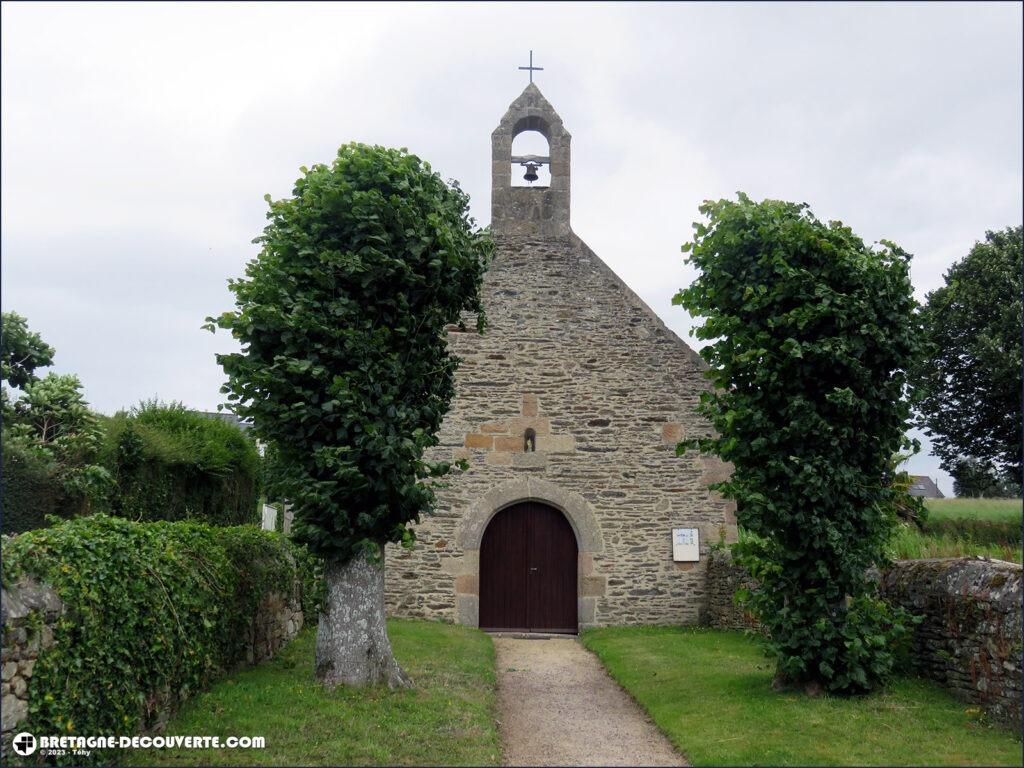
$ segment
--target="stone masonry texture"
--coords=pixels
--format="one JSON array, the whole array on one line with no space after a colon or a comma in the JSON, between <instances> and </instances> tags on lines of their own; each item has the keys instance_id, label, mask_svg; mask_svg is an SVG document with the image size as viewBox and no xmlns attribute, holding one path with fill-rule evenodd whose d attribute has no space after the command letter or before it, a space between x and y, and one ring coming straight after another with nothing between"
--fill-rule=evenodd
<instances>
[{"instance_id":1,"label":"stone masonry texture","mask_svg":"<svg viewBox=\"0 0 1024 768\"><path fill-rule=\"evenodd\" d=\"M716 550L709 555L707 568L708 574L707 593L708 599L705 617L708 625L715 628L736 630L759 629L759 625L756 619L736 603L735 596L739 588L750 589L757 587L757 581L750 577L746 570L734 564L728 550Z\"/></svg>"},{"instance_id":2,"label":"stone masonry texture","mask_svg":"<svg viewBox=\"0 0 1024 768\"><path fill-rule=\"evenodd\" d=\"M417 542L412 550L388 547L386 596L392 615L478 624L479 546L488 520L503 507L531 498L562 510L575 530L579 545L579 625L698 623L706 601L706 560L709 545L735 534L733 506L708 489L708 484L728 476L727 466L693 452L677 457L674 448L680 439L709 434L710 426L695 410L706 382L703 362L568 227L568 134L535 85L529 87L510 109L495 132L495 187L504 189L510 147L516 131L551 128L552 154L552 186L564 185L565 197L550 199L545 189L517 188L514 202L495 194L496 253L484 282L485 334L449 328L450 347L461 358L455 399L442 427L432 459L467 460L470 469L449 476L450 485L439 491L436 512L416 526ZM672 527L694 527L700 530L701 560L697 563L673 563L671 537ZM539 200L535 207L522 203L531 193ZM559 226L529 226L546 218Z\"/></svg>"},{"instance_id":3,"label":"stone masonry texture","mask_svg":"<svg viewBox=\"0 0 1024 768\"><path fill-rule=\"evenodd\" d=\"M898 561L881 576L881 594L892 603L924 618L914 631L914 659L918 672L939 682L961 699L980 705L995 719L1009 723L1019 730L1022 716L1021 666L1022 644L1022 567L1016 564L980 558Z\"/></svg>"}]
</instances>

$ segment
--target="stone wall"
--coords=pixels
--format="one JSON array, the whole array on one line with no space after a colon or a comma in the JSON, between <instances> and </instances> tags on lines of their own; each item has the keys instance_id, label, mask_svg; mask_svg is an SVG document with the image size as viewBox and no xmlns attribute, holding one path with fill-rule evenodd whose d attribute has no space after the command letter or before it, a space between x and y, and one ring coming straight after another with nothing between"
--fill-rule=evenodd
<instances>
[{"instance_id":1,"label":"stone wall","mask_svg":"<svg viewBox=\"0 0 1024 768\"><path fill-rule=\"evenodd\" d=\"M917 672L940 683L960 699L980 705L992 718L1021 727L1022 573L1021 565L980 558L951 558L947 559L899 561L879 576L882 597L923 619L915 629L913 657ZM743 569L733 564L727 551L714 552L708 564L708 604L706 613L709 626L724 629L755 628L757 623L738 609L731 599L738 587L755 585Z\"/></svg>"},{"instance_id":2,"label":"stone wall","mask_svg":"<svg viewBox=\"0 0 1024 768\"><path fill-rule=\"evenodd\" d=\"M437 513L416 527L418 542L412 551L389 546L386 574L389 610L395 615L478 624L479 547L487 522L500 509L518 501L537 500L563 511L578 537L579 625L699 623L704 605L707 546L735 533L733 505L708 490L708 484L726 476L726 466L692 452L678 458L674 446L683 438L708 434L710 427L695 411L706 382L703 363L579 238L496 238L498 250L484 281L487 333L449 331L450 344L463 361L456 378L457 395L441 429L432 459L467 460L470 469L449 478L450 486L439 491ZM692 526L700 530L701 562L672 562L671 528ZM536 451L524 451L526 429L536 432Z\"/></svg>"},{"instance_id":3,"label":"stone wall","mask_svg":"<svg viewBox=\"0 0 1024 768\"><path fill-rule=\"evenodd\" d=\"M981 558L900 561L882 575L881 590L885 599L925 618L914 632L914 658L920 673L939 682L960 698L980 705L994 718L1021 727L1022 570L1020 565Z\"/></svg>"},{"instance_id":4,"label":"stone wall","mask_svg":"<svg viewBox=\"0 0 1024 768\"><path fill-rule=\"evenodd\" d=\"M2 701L0 705L0 717L2 721L2 744L6 747L18 724L26 717L28 709L28 685L38 656L51 647L54 641L53 629L62 613L63 605L54 591L43 585L29 581L23 581L17 585L0 593L0 612L2 616L3 633L0 654L0 668L2 672Z\"/></svg>"},{"instance_id":5,"label":"stone wall","mask_svg":"<svg viewBox=\"0 0 1024 768\"><path fill-rule=\"evenodd\" d=\"M719 629L737 630L754 629L758 628L758 622L747 612L737 606L733 598L739 588L753 588L757 583L744 569L734 564L728 550L718 549L710 554L707 567L708 572L706 621L709 626Z\"/></svg>"},{"instance_id":6,"label":"stone wall","mask_svg":"<svg viewBox=\"0 0 1024 768\"><path fill-rule=\"evenodd\" d=\"M24 578L9 589L3 589L0 598L3 631L0 652L0 666L2 674L2 754L6 757L9 744L28 712L31 679L36 660L54 646L54 629L63 613L63 605L55 592L44 584ZM270 593L263 598L247 630L247 641L233 668L258 663L271 657L302 628L304 620L301 604L301 580L297 575L292 594ZM151 691L143 705L145 709L145 732L160 732L179 703L174 692L166 688Z\"/></svg>"}]
</instances>

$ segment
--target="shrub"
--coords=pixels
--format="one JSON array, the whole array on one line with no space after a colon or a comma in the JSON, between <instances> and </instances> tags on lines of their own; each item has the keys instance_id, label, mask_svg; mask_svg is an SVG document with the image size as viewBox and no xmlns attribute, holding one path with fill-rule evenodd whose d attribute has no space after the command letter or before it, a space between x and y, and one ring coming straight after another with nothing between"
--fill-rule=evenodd
<instances>
[{"instance_id":1,"label":"shrub","mask_svg":"<svg viewBox=\"0 0 1024 768\"><path fill-rule=\"evenodd\" d=\"M120 413L108 420L105 443L101 459L114 478L115 488L110 504L112 514L145 521L194 519L217 525L232 525L256 522L261 482L261 461L254 442L233 425L186 409L180 404L144 403L131 414Z\"/></svg>"},{"instance_id":2,"label":"shrub","mask_svg":"<svg viewBox=\"0 0 1024 768\"><path fill-rule=\"evenodd\" d=\"M315 562L302 549L281 536L249 526L218 528L194 522L136 523L99 514L25 533L3 542L3 582L8 586L25 573L53 587L66 607L54 630L54 644L39 656L29 684L29 711L25 731L66 735L131 734L148 725L155 697L166 696L183 700L203 688L216 675L237 665L248 636L248 625L263 595L273 591L290 595L297 567L304 578L303 609L313 614Z\"/></svg>"},{"instance_id":3,"label":"shrub","mask_svg":"<svg viewBox=\"0 0 1024 768\"><path fill-rule=\"evenodd\" d=\"M111 477L105 468L95 463L102 439L100 417L88 409L77 376L50 373L43 379L34 378L24 385L22 398L5 405L5 422L2 436L5 450L12 451L14 460L3 464L3 478L5 489L10 485L14 490L13 498L5 497L4 532L11 533L42 525L46 514L58 513L68 517L103 508L111 488ZM39 494L38 503L33 494Z\"/></svg>"},{"instance_id":4,"label":"shrub","mask_svg":"<svg viewBox=\"0 0 1024 768\"><path fill-rule=\"evenodd\" d=\"M5 433L2 454L2 483L3 533L16 533L45 526L47 516L67 513L68 507L65 502L65 492L57 464L49 453L40 449L28 440L15 438Z\"/></svg>"}]
</instances>

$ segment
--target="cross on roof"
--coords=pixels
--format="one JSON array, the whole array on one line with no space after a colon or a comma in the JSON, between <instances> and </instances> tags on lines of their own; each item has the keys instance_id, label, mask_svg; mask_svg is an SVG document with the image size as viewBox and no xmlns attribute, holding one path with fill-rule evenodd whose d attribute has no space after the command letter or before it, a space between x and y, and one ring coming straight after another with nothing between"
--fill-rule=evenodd
<instances>
[{"instance_id":1,"label":"cross on roof","mask_svg":"<svg viewBox=\"0 0 1024 768\"><path fill-rule=\"evenodd\" d=\"M543 71L544 68L538 67L534 67L532 63L532 50L530 50L530 61L529 66L521 66L517 68L520 70L529 70L530 83L532 84L533 80L533 71Z\"/></svg>"}]
</instances>

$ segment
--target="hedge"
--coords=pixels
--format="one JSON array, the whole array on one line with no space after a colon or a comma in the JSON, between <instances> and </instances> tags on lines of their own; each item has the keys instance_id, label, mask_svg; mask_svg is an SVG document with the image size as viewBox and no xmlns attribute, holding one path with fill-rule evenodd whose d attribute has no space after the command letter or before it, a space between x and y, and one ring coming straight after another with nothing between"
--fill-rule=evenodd
<instances>
[{"instance_id":1,"label":"hedge","mask_svg":"<svg viewBox=\"0 0 1024 768\"><path fill-rule=\"evenodd\" d=\"M132 734L149 725L146 702L161 693L183 701L242 660L250 622L262 597L271 591L290 595L297 573L303 578L303 610L313 616L316 599L314 558L281 535L246 526L220 528L193 522L138 523L104 515L94 515L27 532L4 541L2 560L4 585L11 585L25 573L52 587L66 606L54 630L54 644L38 658L30 681L28 718L22 729L35 733L77 735Z\"/></svg>"},{"instance_id":2,"label":"hedge","mask_svg":"<svg viewBox=\"0 0 1024 768\"><path fill-rule=\"evenodd\" d=\"M261 460L254 443L234 425L187 410L179 405L145 404L134 414L119 413L107 421L105 441L100 460L114 478L115 486L110 498L110 513L144 521L167 520L197 520L217 525L234 525L258 522L257 504L261 489Z\"/></svg>"},{"instance_id":3,"label":"hedge","mask_svg":"<svg viewBox=\"0 0 1024 768\"><path fill-rule=\"evenodd\" d=\"M0 495L2 499L2 529L4 533L15 533L47 525L46 519L47 515L57 515L68 509L64 487L57 467L53 460L42 451L34 451L22 441L5 440L2 449L2 468L0 472Z\"/></svg>"}]
</instances>

